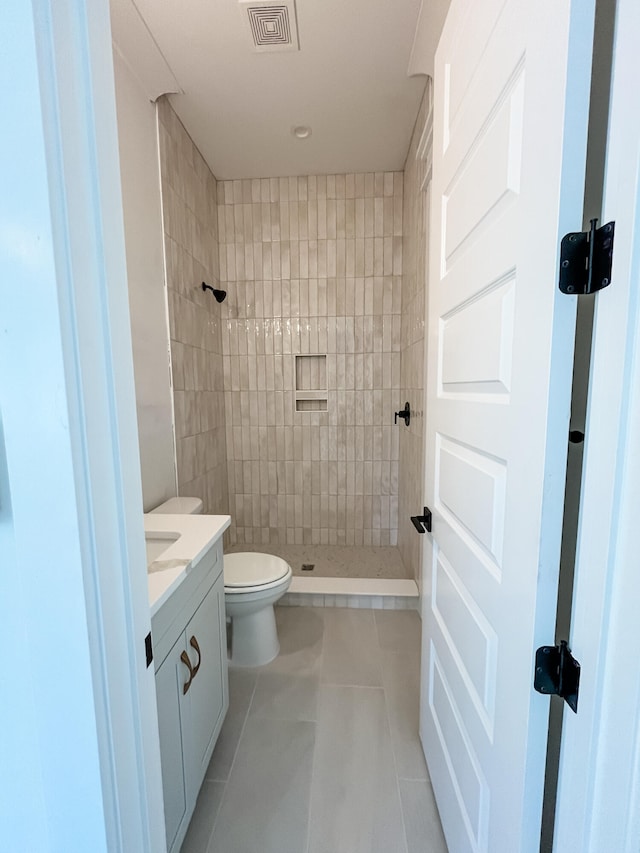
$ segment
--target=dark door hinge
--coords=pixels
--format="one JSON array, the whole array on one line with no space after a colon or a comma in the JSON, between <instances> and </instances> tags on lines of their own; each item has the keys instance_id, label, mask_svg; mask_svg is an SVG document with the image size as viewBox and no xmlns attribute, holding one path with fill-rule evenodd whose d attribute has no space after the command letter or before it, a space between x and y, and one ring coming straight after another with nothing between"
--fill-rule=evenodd
<instances>
[{"instance_id":1,"label":"dark door hinge","mask_svg":"<svg viewBox=\"0 0 640 853\"><path fill-rule=\"evenodd\" d=\"M535 659L534 687L537 692L547 695L557 695L564 699L572 710L577 713L580 672L580 665L571 654L566 641L562 640L559 646L544 646L537 649Z\"/></svg>"},{"instance_id":2,"label":"dark door hinge","mask_svg":"<svg viewBox=\"0 0 640 853\"><path fill-rule=\"evenodd\" d=\"M567 233L561 241L559 287L561 292L570 295L579 295L592 294L608 286L611 281L612 262L615 222L610 222L596 229L597 219L592 219L589 231Z\"/></svg>"},{"instance_id":3,"label":"dark door hinge","mask_svg":"<svg viewBox=\"0 0 640 853\"><path fill-rule=\"evenodd\" d=\"M148 669L153 660L153 655L152 636L150 631L146 636L144 641L145 643L146 666Z\"/></svg>"},{"instance_id":4,"label":"dark door hinge","mask_svg":"<svg viewBox=\"0 0 640 853\"><path fill-rule=\"evenodd\" d=\"M432 531L432 514L428 507L424 507L422 516L414 516L409 518L420 535L421 534Z\"/></svg>"}]
</instances>

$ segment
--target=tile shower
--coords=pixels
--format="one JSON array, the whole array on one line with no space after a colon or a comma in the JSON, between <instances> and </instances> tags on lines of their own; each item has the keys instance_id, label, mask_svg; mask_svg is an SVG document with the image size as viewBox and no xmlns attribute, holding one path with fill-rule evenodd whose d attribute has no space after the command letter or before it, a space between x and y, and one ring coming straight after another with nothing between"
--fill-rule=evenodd
<instances>
[{"instance_id":1,"label":"tile shower","mask_svg":"<svg viewBox=\"0 0 640 853\"><path fill-rule=\"evenodd\" d=\"M217 181L166 99L162 97L158 103L158 119L164 238L175 433L178 493L202 498L206 513L219 514L228 513L221 325L219 306L200 286L203 279L213 286L218 282Z\"/></svg>"},{"instance_id":2,"label":"tile shower","mask_svg":"<svg viewBox=\"0 0 640 853\"><path fill-rule=\"evenodd\" d=\"M230 294L223 306L223 339L229 497L235 542L256 544L397 545L399 428L392 423L400 386L400 354L402 246L402 172L226 182L219 184L218 228L222 287ZM300 410L300 404L324 406L316 410Z\"/></svg>"},{"instance_id":3,"label":"tile shower","mask_svg":"<svg viewBox=\"0 0 640 853\"><path fill-rule=\"evenodd\" d=\"M416 496L407 494L398 470L401 463L412 493L419 489L415 452L421 452L423 305L415 239L409 238L411 271L408 288L403 279L403 224L410 223L413 232L424 225L416 216L419 176L408 162L407 171L219 181L213 176L165 99L159 106L160 140L179 491L203 497L209 512L230 512L233 522L226 546L280 552L312 553L327 575L349 574L334 555L342 553L355 575L414 578L419 570L417 548L399 515ZM394 424L394 414L408 398L417 416L412 428ZM202 279L228 293L221 306L199 289ZM418 125L408 158L415 157Z\"/></svg>"}]
</instances>

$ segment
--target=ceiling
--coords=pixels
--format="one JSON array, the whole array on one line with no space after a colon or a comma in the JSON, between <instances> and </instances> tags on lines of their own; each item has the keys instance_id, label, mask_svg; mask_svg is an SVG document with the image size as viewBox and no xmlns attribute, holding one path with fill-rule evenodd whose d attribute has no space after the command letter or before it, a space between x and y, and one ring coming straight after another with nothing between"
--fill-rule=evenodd
<instances>
[{"instance_id":1,"label":"ceiling","mask_svg":"<svg viewBox=\"0 0 640 853\"><path fill-rule=\"evenodd\" d=\"M425 81L424 76L407 76L421 0L296 0L300 51L256 53L238 0L123 0L112 0L113 40L152 98L166 91L181 92L170 96L173 106L216 176L221 179L393 170L402 170ZM312 130L311 137L301 141L292 134L293 126L308 125Z\"/></svg>"}]
</instances>

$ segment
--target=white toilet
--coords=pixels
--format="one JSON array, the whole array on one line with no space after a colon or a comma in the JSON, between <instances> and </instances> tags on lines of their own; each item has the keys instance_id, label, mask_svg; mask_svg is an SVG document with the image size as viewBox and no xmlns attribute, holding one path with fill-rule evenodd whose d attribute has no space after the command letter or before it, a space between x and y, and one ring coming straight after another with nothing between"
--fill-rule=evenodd
<instances>
[{"instance_id":1,"label":"white toilet","mask_svg":"<svg viewBox=\"0 0 640 853\"><path fill-rule=\"evenodd\" d=\"M224 566L225 604L227 616L231 618L231 646L229 658L231 664L238 666L261 666L273 660L280 652L273 606L286 592L291 582L292 570L286 561L274 555L255 552L240 552L224 555ZM177 497L166 501L151 512L163 514L200 514L204 505L199 498Z\"/></svg>"},{"instance_id":2,"label":"white toilet","mask_svg":"<svg viewBox=\"0 0 640 853\"><path fill-rule=\"evenodd\" d=\"M291 583L292 571L288 563L280 557L264 553L250 552L229 553L224 556L225 602L227 615L231 618L231 647L229 659L232 665L243 666L261 666L273 660L280 652L273 605L285 594Z\"/></svg>"}]
</instances>

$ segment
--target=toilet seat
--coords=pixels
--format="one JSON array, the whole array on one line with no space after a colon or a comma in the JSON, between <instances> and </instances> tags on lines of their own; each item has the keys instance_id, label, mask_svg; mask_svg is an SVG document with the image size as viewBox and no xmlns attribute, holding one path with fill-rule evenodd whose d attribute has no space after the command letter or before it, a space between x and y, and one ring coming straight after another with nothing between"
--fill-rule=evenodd
<instances>
[{"instance_id":1,"label":"toilet seat","mask_svg":"<svg viewBox=\"0 0 640 853\"><path fill-rule=\"evenodd\" d=\"M239 552L224 555L224 585L226 594L247 594L253 592L264 591L278 586L291 577L292 573L291 569L287 562L281 558L270 554L255 552Z\"/></svg>"}]
</instances>

